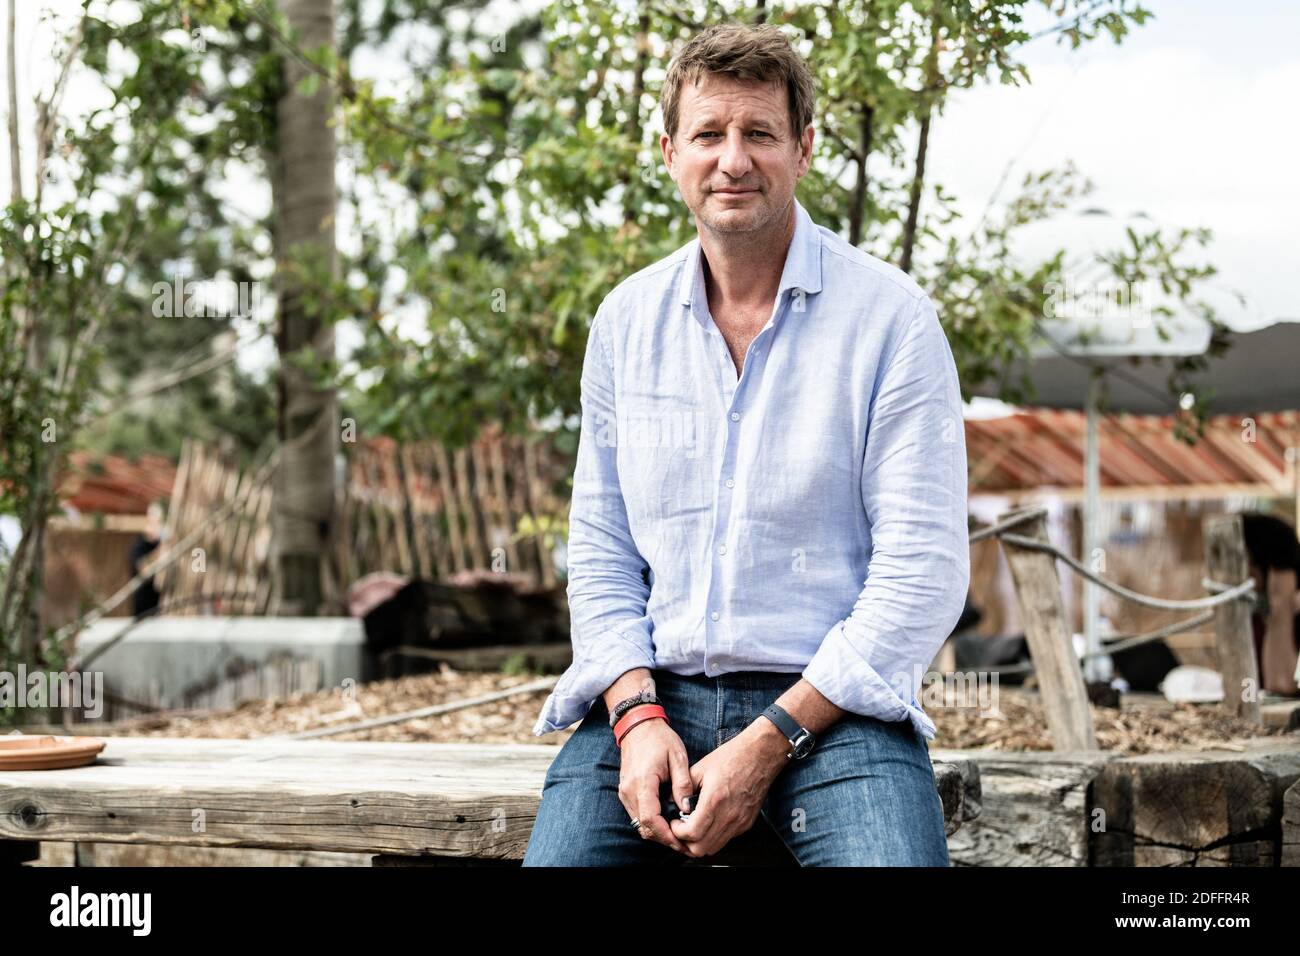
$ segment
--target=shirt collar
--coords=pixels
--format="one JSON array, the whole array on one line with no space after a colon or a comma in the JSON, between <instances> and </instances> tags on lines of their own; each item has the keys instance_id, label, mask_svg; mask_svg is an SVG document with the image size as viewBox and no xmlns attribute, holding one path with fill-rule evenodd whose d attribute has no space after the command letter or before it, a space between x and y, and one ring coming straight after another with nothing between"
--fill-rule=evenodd
<instances>
[{"instance_id":1,"label":"shirt collar","mask_svg":"<svg viewBox=\"0 0 1300 956\"><path fill-rule=\"evenodd\" d=\"M791 288L799 288L808 293L819 293L822 287L821 252L821 236L818 228L802 205L794 198L796 217L795 228L787 253L777 295ZM681 304L691 306L698 291L701 308L692 310L699 321L703 322L706 300L702 271L700 267L701 253L700 241L698 236L688 244L679 287Z\"/></svg>"}]
</instances>

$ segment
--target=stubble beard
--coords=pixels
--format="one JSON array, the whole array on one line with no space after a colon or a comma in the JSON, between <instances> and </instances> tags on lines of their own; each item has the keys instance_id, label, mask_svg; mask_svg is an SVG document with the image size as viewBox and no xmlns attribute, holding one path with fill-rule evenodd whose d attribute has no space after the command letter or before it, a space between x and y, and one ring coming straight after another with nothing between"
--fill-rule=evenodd
<instances>
[{"instance_id":1,"label":"stubble beard","mask_svg":"<svg viewBox=\"0 0 1300 956\"><path fill-rule=\"evenodd\" d=\"M774 228L779 216L779 211L772 208L767 193L760 190L758 194L745 201L750 208L735 207L744 214L737 215L716 205L711 193L705 193L702 201L695 213L698 228L702 231L707 230L716 239L727 245L743 247L764 241L767 233Z\"/></svg>"}]
</instances>

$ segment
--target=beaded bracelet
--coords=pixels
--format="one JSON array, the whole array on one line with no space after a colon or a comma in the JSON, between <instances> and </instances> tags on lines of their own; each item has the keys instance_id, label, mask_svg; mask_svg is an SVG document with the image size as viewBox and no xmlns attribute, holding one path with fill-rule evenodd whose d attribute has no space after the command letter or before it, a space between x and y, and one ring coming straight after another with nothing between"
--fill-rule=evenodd
<instances>
[{"instance_id":1,"label":"beaded bracelet","mask_svg":"<svg viewBox=\"0 0 1300 956\"><path fill-rule=\"evenodd\" d=\"M622 716L634 707L644 703L655 704L661 703L652 690L647 689L616 704L610 715L609 723L612 728Z\"/></svg>"}]
</instances>

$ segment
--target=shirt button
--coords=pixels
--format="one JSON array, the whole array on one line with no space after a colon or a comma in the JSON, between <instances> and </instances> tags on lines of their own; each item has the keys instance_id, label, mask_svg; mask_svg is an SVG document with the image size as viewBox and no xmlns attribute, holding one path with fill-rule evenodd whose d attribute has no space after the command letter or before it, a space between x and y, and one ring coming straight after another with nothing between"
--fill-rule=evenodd
<instances>
[{"instance_id":1,"label":"shirt button","mask_svg":"<svg viewBox=\"0 0 1300 956\"><path fill-rule=\"evenodd\" d=\"M726 488L733 488L735 484L734 479L728 478L725 482Z\"/></svg>"},{"instance_id":2,"label":"shirt button","mask_svg":"<svg viewBox=\"0 0 1300 956\"><path fill-rule=\"evenodd\" d=\"M733 411L730 416L732 421L738 421L740 418L740 413Z\"/></svg>"},{"instance_id":3,"label":"shirt button","mask_svg":"<svg viewBox=\"0 0 1300 956\"><path fill-rule=\"evenodd\" d=\"M727 551L727 546L726 548L725 544L718 547L718 554L725 555Z\"/></svg>"},{"instance_id":4,"label":"shirt button","mask_svg":"<svg viewBox=\"0 0 1300 956\"><path fill-rule=\"evenodd\" d=\"M711 619L714 621L718 621L720 616L718 611L713 611L710 615Z\"/></svg>"}]
</instances>

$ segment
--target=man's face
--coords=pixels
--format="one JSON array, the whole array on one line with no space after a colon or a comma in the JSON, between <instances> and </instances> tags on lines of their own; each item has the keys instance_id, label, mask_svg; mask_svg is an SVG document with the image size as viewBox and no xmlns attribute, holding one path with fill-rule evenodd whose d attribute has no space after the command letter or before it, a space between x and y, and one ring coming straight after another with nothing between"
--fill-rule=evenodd
<instances>
[{"instance_id":1,"label":"man's face","mask_svg":"<svg viewBox=\"0 0 1300 956\"><path fill-rule=\"evenodd\" d=\"M786 89L783 83L740 82L730 77L705 74L697 85L687 85L682 91L676 137L661 136L661 146L668 171L700 226L722 234L745 233L763 229L777 220L790 205L797 182L807 171L814 133L810 124L799 139L791 135Z\"/></svg>"}]
</instances>

